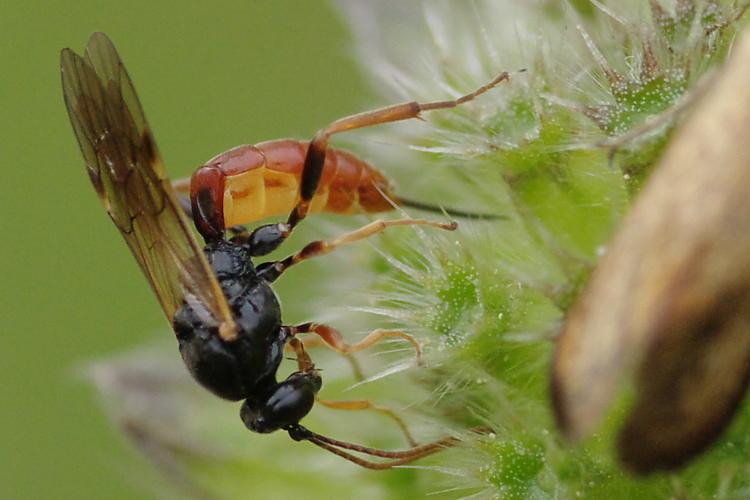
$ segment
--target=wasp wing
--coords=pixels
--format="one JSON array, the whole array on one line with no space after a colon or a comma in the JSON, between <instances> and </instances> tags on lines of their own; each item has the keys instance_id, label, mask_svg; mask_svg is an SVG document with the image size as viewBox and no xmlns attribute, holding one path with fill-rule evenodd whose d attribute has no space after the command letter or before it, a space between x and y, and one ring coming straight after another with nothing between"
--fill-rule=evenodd
<instances>
[{"instance_id":1,"label":"wasp wing","mask_svg":"<svg viewBox=\"0 0 750 500\"><path fill-rule=\"evenodd\" d=\"M102 203L138 261L170 322L179 307L188 301L208 325L217 327L221 336L229 341L237 332L228 304L200 246L191 232L189 221L183 213L169 180L131 81L110 39L104 33L95 33L90 38L83 57L66 48L61 53L62 84L67 109L85 161L88 173Z\"/></svg>"}]
</instances>

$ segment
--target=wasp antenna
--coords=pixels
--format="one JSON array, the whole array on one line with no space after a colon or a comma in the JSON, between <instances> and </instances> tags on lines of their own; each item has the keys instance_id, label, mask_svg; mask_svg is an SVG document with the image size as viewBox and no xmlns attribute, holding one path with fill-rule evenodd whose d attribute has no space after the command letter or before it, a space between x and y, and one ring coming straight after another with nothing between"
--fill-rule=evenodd
<instances>
[{"instance_id":1,"label":"wasp antenna","mask_svg":"<svg viewBox=\"0 0 750 500\"><path fill-rule=\"evenodd\" d=\"M375 470L383 470L392 468L400 465L404 465L424 456L426 456L440 450L435 450L421 455L408 458L398 459L382 462L375 462L363 459L345 451L315 439L309 439L310 442L321 448L364 468Z\"/></svg>"},{"instance_id":2,"label":"wasp antenna","mask_svg":"<svg viewBox=\"0 0 750 500\"><path fill-rule=\"evenodd\" d=\"M287 430L292 438L297 441L306 440L336 455L363 467L370 469L381 470L407 464L440 451L457 445L461 440L456 437L447 437L422 445L415 446L406 450L396 451L388 451L341 441L318 434L298 424ZM381 462L375 462L361 458L349 452L359 453L391 460ZM485 435L494 432L488 427L478 427L471 430L474 434Z\"/></svg>"},{"instance_id":3,"label":"wasp antenna","mask_svg":"<svg viewBox=\"0 0 750 500\"><path fill-rule=\"evenodd\" d=\"M487 220L507 220L508 216L504 214L491 214L466 211L431 204L423 202L399 197L396 201L398 205L434 213L447 215L452 217Z\"/></svg>"},{"instance_id":4,"label":"wasp antenna","mask_svg":"<svg viewBox=\"0 0 750 500\"><path fill-rule=\"evenodd\" d=\"M297 441L306 440L324 449L356 464L366 468L379 470L409 463L455 445L461 441L455 437L447 437L422 445L415 446L406 450L394 451L389 451L337 440L314 432L298 424L287 429L291 438ZM383 462L373 462L356 456L348 452L353 452L391 460Z\"/></svg>"}]
</instances>

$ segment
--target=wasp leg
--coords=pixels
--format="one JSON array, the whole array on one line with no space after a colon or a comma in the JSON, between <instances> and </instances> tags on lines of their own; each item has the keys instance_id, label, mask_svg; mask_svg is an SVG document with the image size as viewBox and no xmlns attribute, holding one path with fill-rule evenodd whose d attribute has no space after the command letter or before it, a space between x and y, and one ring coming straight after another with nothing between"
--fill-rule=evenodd
<instances>
[{"instance_id":1,"label":"wasp leg","mask_svg":"<svg viewBox=\"0 0 750 500\"><path fill-rule=\"evenodd\" d=\"M339 353L349 362L355 380L359 382L364 380L365 377L358 359L352 353ZM305 350L312 348L316 348L325 344L320 338L308 338L302 341ZM291 345L287 345L287 349L294 351Z\"/></svg>"},{"instance_id":2,"label":"wasp leg","mask_svg":"<svg viewBox=\"0 0 750 500\"><path fill-rule=\"evenodd\" d=\"M490 82L480 87L475 91L453 100L438 101L421 103L415 101L398 104L377 109L345 117L335 121L325 128L318 131L311 141L306 154L300 186L299 201L289 215L287 222L292 229L308 214L312 199L317 189L323 170L328 142L331 135L347 131L386 123L418 118L422 112L456 107L472 100L496 86L501 82L509 79L509 73L503 72Z\"/></svg>"},{"instance_id":3,"label":"wasp leg","mask_svg":"<svg viewBox=\"0 0 750 500\"><path fill-rule=\"evenodd\" d=\"M333 401L318 398L317 402L328 408L343 410L370 410L378 412L394 420L402 431L408 442L411 447L416 447L418 444L412 435L405 421L396 413L388 407L374 403L368 400L345 400Z\"/></svg>"},{"instance_id":4,"label":"wasp leg","mask_svg":"<svg viewBox=\"0 0 750 500\"><path fill-rule=\"evenodd\" d=\"M454 230L458 227L456 222L443 223L424 219L411 219L406 218L391 220L376 220L356 230L344 234L330 241L318 240L309 243L299 252L279 261L265 263L258 267L259 275L267 281L273 282L285 271L292 266L310 258L327 254L332 252L339 246L356 242L378 234L393 226L414 225L425 225L447 230Z\"/></svg>"},{"instance_id":5,"label":"wasp leg","mask_svg":"<svg viewBox=\"0 0 750 500\"><path fill-rule=\"evenodd\" d=\"M307 372L315 370L314 364L309 356L306 352L303 343L298 339L294 337L290 337L287 345L295 352L298 365L298 371L303 372Z\"/></svg>"},{"instance_id":6,"label":"wasp leg","mask_svg":"<svg viewBox=\"0 0 750 500\"><path fill-rule=\"evenodd\" d=\"M313 333L319 336L329 347L338 352L345 353L352 353L364 350L387 338L399 338L405 340L411 344L415 351L416 361L418 365L422 365L422 352L420 343L412 336L400 330L380 329L374 330L357 343L353 344L346 343L341 333L334 328L327 325L311 322L289 327L291 334L295 335L303 333Z\"/></svg>"}]
</instances>

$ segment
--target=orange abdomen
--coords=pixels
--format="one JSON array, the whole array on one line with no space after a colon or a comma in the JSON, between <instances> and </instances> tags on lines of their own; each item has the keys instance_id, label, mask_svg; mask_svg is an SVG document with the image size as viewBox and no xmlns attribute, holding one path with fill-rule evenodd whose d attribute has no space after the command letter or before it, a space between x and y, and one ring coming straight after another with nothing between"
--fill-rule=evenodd
<instances>
[{"instance_id":1,"label":"orange abdomen","mask_svg":"<svg viewBox=\"0 0 750 500\"><path fill-rule=\"evenodd\" d=\"M248 223L271 216L288 214L298 201L299 186L308 142L286 139L269 141L255 145L245 145L234 148L213 158L193 174L190 185L192 204L195 209L199 204L202 213L195 220L207 219L216 227L224 228ZM311 205L311 212L328 212L341 214L384 211L394 209L386 197L392 197L389 182L378 170L348 152L328 148L321 179Z\"/></svg>"}]
</instances>

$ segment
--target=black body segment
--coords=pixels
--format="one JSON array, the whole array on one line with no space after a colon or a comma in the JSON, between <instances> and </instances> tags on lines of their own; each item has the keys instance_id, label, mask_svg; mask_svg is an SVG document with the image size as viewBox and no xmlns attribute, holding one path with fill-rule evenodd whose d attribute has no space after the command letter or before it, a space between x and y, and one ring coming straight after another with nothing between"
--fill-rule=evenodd
<instances>
[{"instance_id":1,"label":"black body segment","mask_svg":"<svg viewBox=\"0 0 750 500\"><path fill-rule=\"evenodd\" d=\"M225 399L238 400L264 393L276 383L275 374L282 359L285 344L288 339L288 331L281 326L281 310L275 294L266 281L258 277L250 259L250 247L233 241L220 240L207 244L204 251L216 275L239 329L238 337L232 342L224 342L217 334L216 329L206 325L201 318L200 311L188 302L176 312L173 322L173 327L178 340L181 354L189 371L198 382L215 394Z\"/></svg>"}]
</instances>

